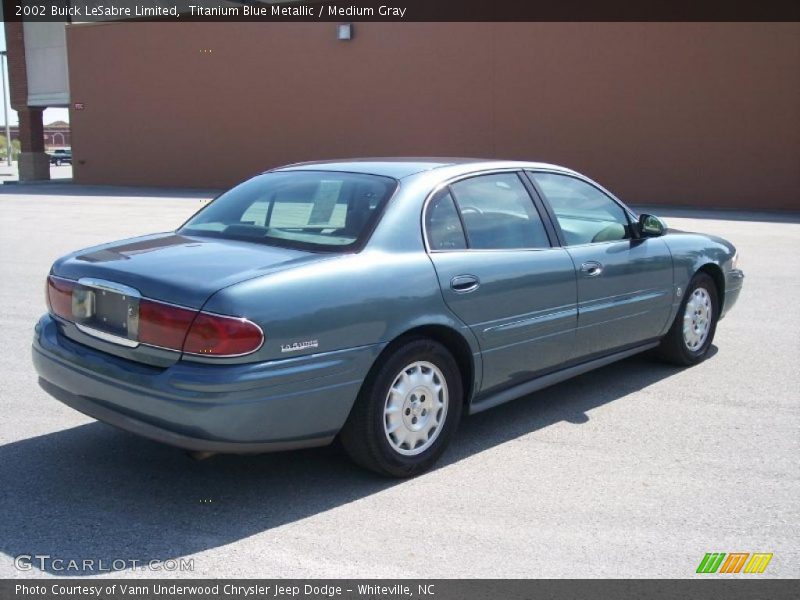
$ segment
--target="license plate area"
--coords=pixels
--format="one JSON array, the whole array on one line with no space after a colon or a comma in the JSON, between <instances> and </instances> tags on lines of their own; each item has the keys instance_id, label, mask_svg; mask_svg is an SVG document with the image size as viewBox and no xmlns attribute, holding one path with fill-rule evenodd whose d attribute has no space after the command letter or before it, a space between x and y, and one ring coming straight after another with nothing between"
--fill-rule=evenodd
<instances>
[{"instance_id":1,"label":"license plate area","mask_svg":"<svg viewBox=\"0 0 800 600\"><path fill-rule=\"evenodd\" d=\"M138 329L140 293L135 289L108 281L93 279L80 279L72 294L72 311L77 327L83 332L108 341L131 347L138 345Z\"/></svg>"}]
</instances>

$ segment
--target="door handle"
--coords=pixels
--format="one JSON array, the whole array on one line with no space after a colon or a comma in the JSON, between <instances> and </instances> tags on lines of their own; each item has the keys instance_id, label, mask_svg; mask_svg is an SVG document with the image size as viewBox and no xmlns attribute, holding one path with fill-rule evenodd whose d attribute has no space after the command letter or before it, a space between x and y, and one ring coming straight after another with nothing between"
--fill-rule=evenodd
<instances>
[{"instance_id":1,"label":"door handle","mask_svg":"<svg viewBox=\"0 0 800 600\"><path fill-rule=\"evenodd\" d=\"M471 275L460 275L452 278L450 284L452 289L457 292L464 293L473 291L479 287L480 283L478 277Z\"/></svg>"},{"instance_id":2,"label":"door handle","mask_svg":"<svg viewBox=\"0 0 800 600\"><path fill-rule=\"evenodd\" d=\"M581 265L581 271L585 276L594 277L598 276L602 273L603 269L603 265L596 261L587 261Z\"/></svg>"}]
</instances>

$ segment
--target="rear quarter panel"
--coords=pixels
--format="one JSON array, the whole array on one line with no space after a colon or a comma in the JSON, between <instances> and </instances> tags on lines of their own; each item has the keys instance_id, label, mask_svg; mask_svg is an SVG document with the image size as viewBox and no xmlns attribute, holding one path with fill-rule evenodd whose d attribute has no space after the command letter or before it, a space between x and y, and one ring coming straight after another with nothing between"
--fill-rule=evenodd
<instances>
[{"instance_id":1,"label":"rear quarter panel","mask_svg":"<svg viewBox=\"0 0 800 600\"><path fill-rule=\"evenodd\" d=\"M411 328L431 324L440 324L462 328L446 310L432 266L424 252L408 252L397 254L366 250L358 254L346 255L315 265L291 269L228 287L214 294L205 305L204 310L226 314L240 314L259 324L265 332L265 343L257 353L245 357L247 361L270 360L389 342Z\"/></svg>"}]
</instances>

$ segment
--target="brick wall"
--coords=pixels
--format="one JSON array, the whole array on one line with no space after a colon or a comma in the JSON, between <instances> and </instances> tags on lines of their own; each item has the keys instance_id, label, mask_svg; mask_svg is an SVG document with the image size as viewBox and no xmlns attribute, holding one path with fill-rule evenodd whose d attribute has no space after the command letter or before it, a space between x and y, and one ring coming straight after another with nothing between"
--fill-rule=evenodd
<instances>
[{"instance_id":1,"label":"brick wall","mask_svg":"<svg viewBox=\"0 0 800 600\"><path fill-rule=\"evenodd\" d=\"M269 167L296 161L359 156L418 155L512 158L560 163L588 174L631 203L678 204L713 207L800 209L800 23L356 23L353 41L338 42L334 23L110 23L70 25L67 29L71 96L86 108L71 114L76 181L102 184L226 186Z\"/></svg>"},{"instance_id":2,"label":"brick wall","mask_svg":"<svg viewBox=\"0 0 800 600\"><path fill-rule=\"evenodd\" d=\"M17 110L26 106L28 94L27 81L27 71L25 57L23 22L5 22L6 47L8 52L8 75L10 87L10 104L13 109Z\"/></svg>"}]
</instances>

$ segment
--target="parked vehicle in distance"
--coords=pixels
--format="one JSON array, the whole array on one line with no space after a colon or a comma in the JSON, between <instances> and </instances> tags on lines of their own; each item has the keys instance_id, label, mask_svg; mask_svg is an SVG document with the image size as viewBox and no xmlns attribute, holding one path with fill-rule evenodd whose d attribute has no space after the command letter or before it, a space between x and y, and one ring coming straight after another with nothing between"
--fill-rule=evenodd
<instances>
[{"instance_id":1,"label":"parked vehicle in distance","mask_svg":"<svg viewBox=\"0 0 800 600\"><path fill-rule=\"evenodd\" d=\"M43 388L64 403L92 417L154 440L200 452L251 453L329 444L336 436L358 464L386 475L404 477L429 469L453 437L463 413L475 413L650 348L677 365L692 365L706 358L719 321L738 299L743 280L735 247L719 237L670 230L655 215L636 215L606 190L573 170L541 163L455 159L365 159L290 165L263 173L225 192L175 231L128 239L74 252L54 262L47 280L48 313L36 325L32 357Z\"/></svg>"},{"instance_id":2,"label":"parked vehicle in distance","mask_svg":"<svg viewBox=\"0 0 800 600\"><path fill-rule=\"evenodd\" d=\"M72 153L71 149L56 149L49 153L50 159L50 163L56 166L63 164L72 164Z\"/></svg>"}]
</instances>

